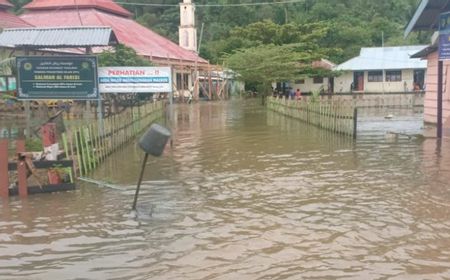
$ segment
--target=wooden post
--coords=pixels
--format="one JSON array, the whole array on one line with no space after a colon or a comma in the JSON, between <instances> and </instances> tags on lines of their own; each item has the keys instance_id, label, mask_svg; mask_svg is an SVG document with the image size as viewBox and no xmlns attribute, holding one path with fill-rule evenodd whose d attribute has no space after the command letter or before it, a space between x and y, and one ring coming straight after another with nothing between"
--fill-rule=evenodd
<instances>
[{"instance_id":1,"label":"wooden post","mask_svg":"<svg viewBox=\"0 0 450 280\"><path fill-rule=\"evenodd\" d=\"M353 138L356 139L357 135L357 128L358 112L357 114L358 110L357 108L354 108L353 115Z\"/></svg>"},{"instance_id":2,"label":"wooden post","mask_svg":"<svg viewBox=\"0 0 450 280\"><path fill-rule=\"evenodd\" d=\"M81 151L80 138L79 134L78 129L75 129L74 133L72 135L73 138L75 143L75 147L77 160L78 166L78 172L79 176L83 176L83 169L82 156Z\"/></svg>"},{"instance_id":3,"label":"wooden post","mask_svg":"<svg viewBox=\"0 0 450 280\"><path fill-rule=\"evenodd\" d=\"M25 197L28 195L27 176L27 169L25 161L25 159L20 157L19 154L25 152L25 140L17 140L16 143L16 149L18 158L17 165L18 188L20 198L21 197Z\"/></svg>"},{"instance_id":4,"label":"wooden post","mask_svg":"<svg viewBox=\"0 0 450 280\"><path fill-rule=\"evenodd\" d=\"M1 139L0 142L0 198L8 198L9 194L9 183L8 162L8 141L4 139Z\"/></svg>"},{"instance_id":5,"label":"wooden post","mask_svg":"<svg viewBox=\"0 0 450 280\"><path fill-rule=\"evenodd\" d=\"M209 66L209 87L208 92L209 90L209 97L211 101L213 97L212 86L213 88L212 77L212 71L210 63L208 66Z\"/></svg>"},{"instance_id":6,"label":"wooden post","mask_svg":"<svg viewBox=\"0 0 450 280\"><path fill-rule=\"evenodd\" d=\"M184 71L184 67L181 67L180 76L181 74L181 94L179 96L180 102L185 102L185 95L184 97L185 91L185 86Z\"/></svg>"}]
</instances>

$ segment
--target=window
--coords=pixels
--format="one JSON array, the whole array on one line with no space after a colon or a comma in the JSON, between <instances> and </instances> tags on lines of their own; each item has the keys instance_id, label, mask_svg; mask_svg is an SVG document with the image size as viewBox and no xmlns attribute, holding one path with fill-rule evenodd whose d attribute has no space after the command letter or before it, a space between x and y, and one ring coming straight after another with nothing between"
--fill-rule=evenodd
<instances>
[{"instance_id":1,"label":"window","mask_svg":"<svg viewBox=\"0 0 450 280\"><path fill-rule=\"evenodd\" d=\"M8 81L7 79L8 85L8 90L11 91L15 91L17 89L16 86L16 78L14 77L8 77Z\"/></svg>"},{"instance_id":2,"label":"window","mask_svg":"<svg viewBox=\"0 0 450 280\"><path fill-rule=\"evenodd\" d=\"M390 71L386 71L386 81L389 82L389 81L393 82L397 82L402 81L402 75L401 70L394 70Z\"/></svg>"},{"instance_id":3,"label":"window","mask_svg":"<svg viewBox=\"0 0 450 280\"><path fill-rule=\"evenodd\" d=\"M301 80L295 80L295 84L304 84L305 82L305 80L303 79L299 79Z\"/></svg>"},{"instance_id":4,"label":"window","mask_svg":"<svg viewBox=\"0 0 450 280\"><path fill-rule=\"evenodd\" d=\"M313 79L313 83L316 84L322 84L323 82L323 77L314 77Z\"/></svg>"},{"instance_id":5,"label":"window","mask_svg":"<svg viewBox=\"0 0 450 280\"><path fill-rule=\"evenodd\" d=\"M177 90L188 90L189 88L189 74L183 73L184 74L178 73L176 75L177 81L176 86L177 84Z\"/></svg>"},{"instance_id":6,"label":"window","mask_svg":"<svg viewBox=\"0 0 450 280\"><path fill-rule=\"evenodd\" d=\"M184 45L185 47L189 47L189 34L187 30L186 30L182 33L184 33Z\"/></svg>"},{"instance_id":7,"label":"window","mask_svg":"<svg viewBox=\"0 0 450 280\"><path fill-rule=\"evenodd\" d=\"M6 91L8 89L7 84L7 78L5 77L0 77L0 92L2 91Z\"/></svg>"},{"instance_id":8,"label":"window","mask_svg":"<svg viewBox=\"0 0 450 280\"><path fill-rule=\"evenodd\" d=\"M382 82L383 79L383 75L382 71L368 71L368 82Z\"/></svg>"}]
</instances>

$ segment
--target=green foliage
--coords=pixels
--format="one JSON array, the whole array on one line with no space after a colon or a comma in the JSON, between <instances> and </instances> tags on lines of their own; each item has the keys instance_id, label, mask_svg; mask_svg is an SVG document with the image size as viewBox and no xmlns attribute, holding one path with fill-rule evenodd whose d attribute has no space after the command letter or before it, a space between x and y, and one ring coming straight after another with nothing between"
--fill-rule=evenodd
<instances>
[{"instance_id":1,"label":"green foliage","mask_svg":"<svg viewBox=\"0 0 450 280\"><path fill-rule=\"evenodd\" d=\"M37 138L27 138L25 142L25 147L26 151L42 151L43 149L43 144L41 139Z\"/></svg>"},{"instance_id":2,"label":"green foliage","mask_svg":"<svg viewBox=\"0 0 450 280\"><path fill-rule=\"evenodd\" d=\"M203 22L205 26L200 54L214 63L222 64L223 54L228 53L240 48L252 47L262 44L286 44L310 41L304 37L305 31L309 28L315 28L316 32L306 32L314 35L317 42L322 48L333 48L339 51L329 55L329 59L336 63L340 63L358 54L361 47L381 46L382 40L382 33L384 33L384 42L386 46L409 44L428 43L429 34L425 32L413 34L407 39L402 38L404 28L412 16L418 4L418 0L382 0L378 1L368 0L306 0L302 2L271 5L227 7L199 6L203 4L222 4L255 3L255 0L193 0L197 5L196 14L198 28ZM179 7L180 0L151 0L152 6L126 4L122 5L132 12L138 22L178 43ZM11 0L17 11L30 0ZM147 4L149 0L135 0L130 2ZM281 2L278 0L267 0L266 2ZM155 6L162 3L166 6Z\"/></svg>"},{"instance_id":3,"label":"green foliage","mask_svg":"<svg viewBox=\"0 0 450 280\"><path fill-rule=\"evenodd\" d=\"M72 172L72 168L70 167L62 167L61 165L57 164L48 170L51 170L57 173L64 183L65 182L69 182L73 183L74 182Z\"/></svg>"},{"instance_id":4,"label":"green foliage","mask_svg":"<svg viewBox=\"0 0 450 280\"><path fill-rule=\"evenodd\" d=\"M14 57L9 57L3 56L1 52L0 53L0 75L16 75L17 71Z\"/></svg>"},{"instance_id":5,"label":"green foliage","mask_svg":"<svg viewBox=\"0 0 450 280\"><path fill-rule=\"evenodd\" d=\"M329 71L318 69L312 67L312 62L333 55L341 54L341 49L321 47L321 42L327 35L329 30L329 26L323 22L299 24L294 23L284 24L277 24L271 21L267 20L247 25L249 26L234 28L230 33L230 38L243 41L244 40L239 38L246 38L247 42L251 43L252 47L237 44L237 49L232 49L224 56L226 65L238 73L241 79L250 84L261 84L264 88L263 93L269 90L271 82L279 82L291 80L304 76L319 76L330 75Z\"/></svg>"},{"instance_id":6,"label":"green foliage","mask_svg":"<svg viewBox=\"0 0 450 280\"><path fill-rule=\"evenodd\" d=\"M312 91L311 96L306 100L311 103L315 103L319 101L320 99L320 91L314 90L316 91Z\"/></svg>"},{"instance_id":7,"label":"green foliage","mask_svg":"<svg viewBox=\"0 0 450 280\"><path fill-rule=\"evenodd\" d=\"M261 84L262 86L262 92L268 93L271 82L278 81L284 81L298 77L299 74L311 71L310 63L320 57L320 53L311 52L304 49L301 44L289 44L281 45L267 44L235 51L233 54L226 56L226 66L239 73L238 78L247 82Z\"/></svg>"},{"instance_id":8,"label":"green foliage","mask_svg":"<svg viewBox=\"0 0 450 280\"><path fill-rule=\"evenodd\" d=\"M302 2L274 5L226 7L197 6L196 12L198 25L205 24L202 46L199 54L215 63L221 64L224 58L223 54L241 48L253 47L262 44L289 44L309 40L301 35L309 27L319 29L324 33L315 32L314 35L321 35L317 43L323 48L332 48L341 50L330 55L329 59L338 64L357 55L361 47L381 46L383 32L385 45L395 45L428 43L429 38L428 33L411 34L409 39L403 39L403 30L417 7L418 0L382 0L378 1L368 0L306 0ZM125 5L136 17L139 22L178 43L179 8L166 6L141 6ZM221 4L254 3L254 0L195 0L195 4ZM151 4L179 4L179 0L153 0ZM134 0L138 3L148 3L148 0ZM267 0L267 2L280 2L276 0ZM283 26L280 30L276 25Z\"/></svg>"},{"instance_id":9,"label":"green foliage","mask_svg":"<svg viewBox=\"0 0 450 280\"><path fill-rule=\"evenodd\" d=\"M31 2L33 0L9 0L10 3L14 5L14 10L17 11L21 11L21 7L22 7L27 4Z\"/></svg>"},{"instance_id":10,"label":"green foliage","mask_svg":"<svg viewBox=\"0 0 450 280\"><path fill-rule=\"evenodd\" d=\"M151 62L137 55L137 53L132 49L123 45L119 44L119 45L115 46L114 50L106 51L102 53L98 57L100 67L101 66L151 66L152 64Z\"/></svg>"},{"instance_id":11,"label":"green foliage","mask_svg":"<svg viewBox=\"0 0 450 280\"><path fill-rule=\"evenodd\" d=\"M226 57L225 54L230 54L239 49L255 47L266 44L279 45L301 43L305 45L309 45L308 49L316 50L318 45L321 49L327 49L327 58L335 63L340 63L358 54L361 47L381 46L383 39L386 46L428 43L430 34L426 32L412 34L406 39L402 38L404 28L412 16L418 4L418 0L305 0L301 2L272 5L261 5L232 7L200 6L202 4L222 4L255 3L255 0L193 0L197 6L196 11L197 25L199 29L203 23L205 27L201 44L200 55L214 63L221 64ZM126 4L122 5L132 12L138 22L178 43L179 7L180 0L151 0L152 6ZM113 59L106 59L105 65L131 65L131 61L118 57ZM32 0L11 0L17 12L25 4ZM128 2L148 4L149 0L135 0ZM267 0L263 2L281 2L278 0ZM161 3L165 6L155 6Z\"/></svg>"}]
</instances>

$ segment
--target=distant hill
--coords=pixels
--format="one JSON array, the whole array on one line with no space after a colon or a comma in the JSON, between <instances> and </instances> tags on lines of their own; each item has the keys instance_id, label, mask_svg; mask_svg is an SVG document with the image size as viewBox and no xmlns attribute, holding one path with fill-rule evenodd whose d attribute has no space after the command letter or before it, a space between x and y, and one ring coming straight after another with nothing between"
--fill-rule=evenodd
<instances>
[{"instance_id":1,"label":"distant hill","mask_svg":"<svg viewBox=\"0 0 450 280\"><path fill-rule=\"evenodd\" d=\"M386 46L428 43L428 34L415 33L410 36L406 41L403 37L403 30L417 7L419 0L304 0L298 3L231 7L205 7L201 4L225 4L272 2L280 2L284 0L193 0L198 5L196 9L199 33L201 24L205 24L201 51L201 55L216 63L220 63L223 49L228 49L224 47L232 37L229 33L236 27L243 27L249 24L265 20L269 20L281 25L287 23L299 24L314 23L320 23L327 27L327 34L321 43L325 47L333 47L342 49L343 53L329 58L338 63L358 54L360 47L382 46L383 38ZM152 4L157 6L126 4L122 5L132 12L140 23L169 38L176 42L178 41L179 9L177 5L180 0L125 0L121 2ZM25 0L10 0L16 5L17 9L29 1Z\"/></svg>"}]
</instances>

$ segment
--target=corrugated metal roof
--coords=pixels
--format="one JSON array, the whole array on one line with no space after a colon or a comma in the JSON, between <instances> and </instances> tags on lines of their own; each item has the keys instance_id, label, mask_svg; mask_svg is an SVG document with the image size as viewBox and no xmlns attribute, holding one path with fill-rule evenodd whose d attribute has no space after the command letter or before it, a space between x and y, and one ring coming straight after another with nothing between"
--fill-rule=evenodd
<instances>
[{"instance_id":1,"label":"corrugated metal roof","mask_svg":"<svg viewBox=\"0 0 450 280\"><path fill-rule=\"evenodd\" d=\"M24 6L25 9L30 10L53 10L85 8L95 8L100 10L104 10L115 14L127 17L131 17L132 14L127 10L112 1L102 0L40 0L38 1L34 1Z\"/></svg>"},{"instance_id":2,"label":"corrugated metal roof","mask_svg":"<svg viewBox=\"0 0 450 280\"><path fill-rule=\"evenodd\" d=\"M19 47L25 46L40 48L63 47L77 47L100 46L106 46L117 43L117 40L114 33L110 27L82 27L66 27L44 28L16 28L4 29L3 33L0 34L0 46Z\"/></svg>"},{"instance_id":3,"label":"corrugated metal roof","mask_svg":"<svg viewBox=\"0 0 450 280\"><path fill-rule=\"evenodd\" d=\"M0 0L0 7L4 7L9 8L14 6L8 1L6 0Z\"/></svg>"},{"instance_id":4,"label":"corrugated metal roof","mask_svg":"<svg viewBox=\"0 0 450 280\"><path fill-rule=\"evenodd\" d=\"M132 48L140 55L161 60L166 60L170 59L175 60L195 62L207 64L208 61L200 57L197 53L190 51L184 49L177 44L147 28L141 25L129 18L126 18L94 9L91 8L87 9L74 9L39 11L36 10L28 11L20 17L30 23L36 26L78 26L82 25L95 26L107 26L113 29L120 43Z\"/></svg>"},{"instance_id":5,"label":"corrugated metal roof","mask_svg":"<svg viewBox=\"0 0 450 280\"><path fill-rule=\"evenodd\" d=\"M438 47L436 46L427 46L426 48L412 55L411 58L424 58L430 54L437 51L438 49Z\"/></svg>"},{"instance_id":6,"label":"corrugated metal roof","mask_svg":"<svg viewBox=\"0 0 450 280\"><path fill-rule=\"evenodd\" d=\"M10 8L14 6L8 1L6 0L0 0L0 29L7 28L26 27L30 27L33 25L29 24L19 17L7 11Z\"/></svg>"},{"instance_id":7,"label":"corrugated metal roof","mask_svg":"<svg viewBox=\"0 0 450 280\"><path fill-rule=\"evenodd\" d=\"M351 59L339 65L334 69L339 70L348 70L352 71L365 70L380 70L385 69L389 70L410 69L423 69L427 67L427 62L417 58L411 58L410 56L424 49L427 45L422 45L418 46L409 46L387 47L362 48L359 56Z\"/></svg>"},{"instance_id":8,"label":"corrugated metal roof","mask_svg":"<svg viewBox=\"0 0 450 280\"><path fill-rule=\"evenodd\" d=\"M0 28L11 28L26 27L30 27L33 25L29 24L19 17L4 10L0 10Z\"/></svg>"},{"instance_id":9,"label":"corrugated metal roof","mask_svg":"<svg viewBox=\"0 0 450 280\"><path fill-rule=\"evenodd\" d=\"M432 36L431 40L431 44L427 46L423 49L416 53L412 55L411 54L411 58L425 58L430 54L438 50L439 33L437 30Z\"/></svg>"}]
</instances>

